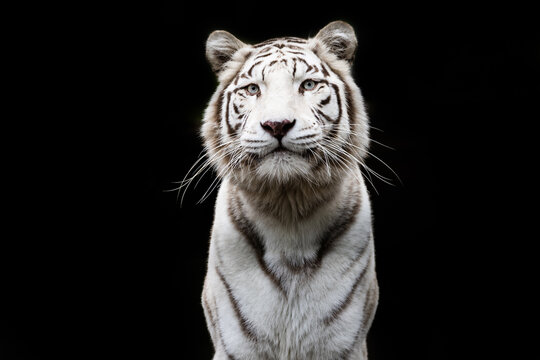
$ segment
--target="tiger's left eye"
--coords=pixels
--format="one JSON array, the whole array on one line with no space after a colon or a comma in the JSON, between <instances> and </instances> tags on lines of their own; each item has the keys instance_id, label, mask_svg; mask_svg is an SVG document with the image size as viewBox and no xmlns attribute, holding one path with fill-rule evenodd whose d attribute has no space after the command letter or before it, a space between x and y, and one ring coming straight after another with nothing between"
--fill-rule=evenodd
<instances>
[{"instance_id":1,"label":"tiger's left eye","mask_svg":"<svg viewBox=\"0 0 540 360\"><path fill-rule=\"evenodd\" d=\"M250 95L254 95L258 94L260 90L258 85L254 84L251 84L246 87L247 91Z\"/></svg>"},{"instance_id":2,"label":"tiger's left eye","mask_svg":"<svg viewBox=\"0 0 540 360\"><path fill-rule=\"evenodd\" d=\"M301 87L305 90L313 90L316 86L317 82L311 79L307 79L309 80L305 80L301 85Z\"/></svg>"}]
</instances>

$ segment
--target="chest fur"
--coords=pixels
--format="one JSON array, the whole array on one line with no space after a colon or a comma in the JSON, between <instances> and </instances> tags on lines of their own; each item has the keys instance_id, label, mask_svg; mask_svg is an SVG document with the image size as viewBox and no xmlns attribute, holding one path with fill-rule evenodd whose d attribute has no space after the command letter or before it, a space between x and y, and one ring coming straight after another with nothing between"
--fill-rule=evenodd
<instances>
[{"instance_id":1,"label":"chest fur","mask_svg":"<svg viewBox=\"0 0 540 360\"><path fill-rule=\"evenodd\" d=\"M247 356L278 358L300 358L313 351L313 358L333 358L344 349L346 343L355 338L362 321L364 302L368 293L356 290L368 285L374 271L369 202L365 189L360 188L356 195L345 199L334 199L308 220L280 227L276 220L261 218L254 208L242 203L240 198L231 195L230 184L224 183L220 191L216 208L216 216L212 234L207 281L212 289L221 320L220 331L229 335L237 350L242 349Z\"/></svg>"}]
</instances>

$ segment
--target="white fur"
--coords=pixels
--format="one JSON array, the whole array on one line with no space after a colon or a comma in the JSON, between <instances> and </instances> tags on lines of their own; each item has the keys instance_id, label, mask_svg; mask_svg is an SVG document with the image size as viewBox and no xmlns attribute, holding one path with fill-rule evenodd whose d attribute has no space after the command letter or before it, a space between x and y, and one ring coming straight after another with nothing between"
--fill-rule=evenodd
<instances>
[{"instance_id":1,"label":"white fur","mask_svg":"<svg viewBox=\"0 0 540 360\"><path fill-rule=\"evenodd\" d=\"M339 22L328 25L314 38L297 45L305 62L295 61L293 53L277 52L258 58L255 48L244 44L228 33L218 32L210 36L207 53L214 69L218 72L220 84L207 109L202 131L210 158L223 180L217 198L208 259L208 270L203 292L203 303L210 333L216 350L214 359L342 359L367 359L365 339L373 317L378 295L375 269L370 200L358 164L365 157L369 143L367 118L360 92L349 73L349 65L356 47L356 39L349 25ZM286 151L274 152L280 143L261 126L265 120L295 119L295 124L280 142ZM355 215L325 253L320 243L327 232L349 216L345 210L353 208ZM257 256L257 251L232 217L240 212L254 234L259 234L264 256L261 261ZM328 83L317 90L302 92L301 83L311 77ZM349 152L329 161L329 155L320 147L345 149ZM328 65L328 76L312 71L306 63ZM260 96L248 96L242 88L254 83L260 87ZM324 109L324 119L317 119L315 109ZM331 128L336 131L335 137L328 137ZM250 70L252 76L240 77ZM213 58L216 48L221 55ZM340 121L333 125L332 118Z\"/></svg>"}]
</instances>

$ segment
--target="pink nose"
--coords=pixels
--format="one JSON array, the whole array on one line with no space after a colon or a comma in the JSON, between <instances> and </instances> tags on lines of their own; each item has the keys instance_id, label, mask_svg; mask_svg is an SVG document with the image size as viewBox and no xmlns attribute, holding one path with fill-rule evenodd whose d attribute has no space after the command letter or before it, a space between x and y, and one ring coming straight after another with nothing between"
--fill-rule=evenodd
<instances>
[{"instance_id":1,"label":"pink nose","mask_svg":"<svg viewBox=\"0 0 540 360\"><path fill-rule=\"evenodd\" d=\"M264 128L263 129L279 140L284 137L287 133L294 125L296 121L295 118L292 122L289 120L285 119L280 121L266 121L260 125Z\"/></svg>"}]
</instances>

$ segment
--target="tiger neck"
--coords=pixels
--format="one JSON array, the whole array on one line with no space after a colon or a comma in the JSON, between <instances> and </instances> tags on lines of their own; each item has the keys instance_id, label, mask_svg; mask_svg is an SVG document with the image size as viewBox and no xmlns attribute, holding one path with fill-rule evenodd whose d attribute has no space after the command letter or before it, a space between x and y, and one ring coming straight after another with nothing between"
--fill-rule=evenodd
<instances>
[{"instance_id":1,"label":"tiger neck","mask_svg":"<svg viewBox=\"0 0 540 360\"><path fill-rule=\"evenodd\" d=\"M344 184L344 179L338 179L330 183L318 186L308 182L304 182L300 181L293 184L269 184L259 185L231 184L235 192L240 195L241 201L245 203L258 214L272 218L285 225L308 219L319 209L323 206L331 202L338 196L343 196L343 191L340 191Z\"/></svg>"}]
</instances>

